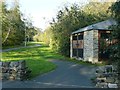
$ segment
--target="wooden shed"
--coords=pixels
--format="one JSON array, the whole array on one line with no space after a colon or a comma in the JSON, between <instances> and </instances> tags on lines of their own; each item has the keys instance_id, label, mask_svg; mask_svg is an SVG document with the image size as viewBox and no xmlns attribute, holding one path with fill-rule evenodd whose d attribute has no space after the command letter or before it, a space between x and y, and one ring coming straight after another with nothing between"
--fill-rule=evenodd
<instances>
[{"instance_id":1,"label":"wooden shed","mask_svg":"<svg viewBox=\"0 0 120 90\"><path fill-rule=\"evenodd\" d=\"M91 62L95 63L101 60L101 58L107 58L107 54L105 53L104 52L106 47L110 46L110 45L115 42L109 38L111 37L109 37L112 31L113 30L109 29L109 26L113 25L117 25L116 24L115 20L111 19L104 21L94 24L88 26L80 29L74 32L72 32L71 36L70 57L73 58L77 58L78 60L82 60ZM103 53L100 52L103 50ZM103 44L105 45L102 45Z\"/></svg>"}]
</instances>

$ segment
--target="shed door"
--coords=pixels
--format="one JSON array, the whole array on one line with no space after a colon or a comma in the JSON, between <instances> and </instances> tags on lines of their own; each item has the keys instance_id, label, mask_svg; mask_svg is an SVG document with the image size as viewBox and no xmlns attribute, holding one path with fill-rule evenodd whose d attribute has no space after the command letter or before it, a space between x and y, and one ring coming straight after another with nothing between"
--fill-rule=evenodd
<instances>
[{"instance_id":1,"label":"shed door","mask_svg":"<svg viewBox=\"0 0 120 90\"><path fill-rule=\"evenodd\" d=\"M78 59L78 57L83 58L83 33L81 33L75 36L73 36L73 57L77 57Z\"/></svg>"}]
</instances>

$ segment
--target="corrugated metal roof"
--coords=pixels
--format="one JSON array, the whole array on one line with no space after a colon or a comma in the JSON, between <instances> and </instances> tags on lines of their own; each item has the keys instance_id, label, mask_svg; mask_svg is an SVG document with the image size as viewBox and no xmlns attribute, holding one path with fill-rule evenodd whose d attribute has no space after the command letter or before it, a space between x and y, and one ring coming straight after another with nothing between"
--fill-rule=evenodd
<instances>
[{"instance_id":1,"label":"corrugated metal roof","mask_svg":"<svg viewBox=\"0 0 120 90\"><path fill-rule=\"evenodd\" d=\"M80 29L76 31L72 32L72 34L73 34L86 31L89 30L108 30L109 26L114 25L116 25L117 24L115 20L111 19L104 21L94 24L88 26ZM109 30L110 30L110 29L109 28Z\"/></svg>"}]
</instances>

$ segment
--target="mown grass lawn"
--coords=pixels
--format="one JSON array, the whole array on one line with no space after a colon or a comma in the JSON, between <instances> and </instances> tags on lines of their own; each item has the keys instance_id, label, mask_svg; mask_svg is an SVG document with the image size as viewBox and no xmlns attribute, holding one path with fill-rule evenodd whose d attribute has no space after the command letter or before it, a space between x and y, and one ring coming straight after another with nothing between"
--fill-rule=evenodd
<instances>
[{"instance_id":1,"label":"mown grass lawn","mask_svg":"<svg viewBox=\"0 0 120 90\"><path fill-rule=\"evenodd\" d=\"M31 77L32 78L42 74L50 71L55 69L56 67L56 65L51 62L48 61L51 59L59 59L64 57L62 56L61 56L57 54L56 54L47 46L42 43L42 44L42 46L31 48L24 48L16 50L14 50L7 52L3 52L2 55L2 61L11 61L22 60L26 60L27 64L28 67L32 70ZM37 44L41 44L41 43L31 43L31 45Z\"/></svg>"}]
</instances>

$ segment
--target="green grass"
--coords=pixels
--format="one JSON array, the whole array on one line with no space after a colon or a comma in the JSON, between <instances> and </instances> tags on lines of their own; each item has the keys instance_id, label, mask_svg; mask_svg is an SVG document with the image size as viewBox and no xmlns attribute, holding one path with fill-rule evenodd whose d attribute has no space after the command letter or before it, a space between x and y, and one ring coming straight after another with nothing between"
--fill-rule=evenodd
<instances>
[{"instance_id":1,"label":"green grass","mask_svg":"<svg viewBox=\"0 0 120 90\"><path fill-rule=\"evenodd\" d=\"M86 61L73 59L68 58L67 60L68 60L75 63L85 65L89 66L87 65L92 66L104 66L106 64L104 63L93 63Z\"/></svg>"},{"instance_id":2,"label":"green grass","mask_svg":"<svg viewBox=\"0 0 120 90\"><path fill-rule=\"evenodd\" d=\"M23 48L18 50L14 50L7 52L3 52L2 55L2 61L11 61L22 60L26 60L27 64L28 67L32 70L31 77L32 78L44 73L48 72L55 69L56 67L56 65L51 62L49 62L49 60L54 58L55 59L59 57L61 55L54 54L50 48L49 47L42 44L43 45L39 47L29 48ZM39 44L38 42L37 44Z\"/></svg>"},{"instance_id":3,"label":"green grass","mask_svg":"<svg viewBox=\"0 0 120 90\"><path fill-rule=\"evenodd\" d=\"M21 43L21 45L17 45L7 46L2 46L3 51L5 49L13 48L22 47L24 47L25 45L25 43ZM40 42L28 42L27 41L26 46L30 46L37 44L40 44ZM42 43L42 42L41 41L41 43Z\"/></svg>"},{"instance_id":4,"label":"green grass","mask_svg":"<svg viewBox=\"0 0 120 90\"><path fill-rule=\"evenodd\" d=\"M57 66L48 60L65 60L80 64L87 65L93 65L98 66L102 64L92 64L89 62L78 61L78 60L68 58L54 52L50 49L51 48L47 46L43 43L38 43L40 42L34 43L36 42L32 42L27 45L42 44L42 46L31 48L23 48L18 50L14 50L7 52L3 52L2 55L2 61L11 61L22 60L26 60L27 64L28 67L30 67L28 68L32 70L31 77L31 78L35 77L44 73L46 73L50 71L55 69Z\"/></svg>"},{"instance_id":5,"label":"green grass","mask_svg":"<svg viewBox=\"0 0 120 90\"><path fill-rule=\"evenodd\" d=\"M45 44L42 42L34 42L30 41L32 42L27 42L27 45L25 46L31 46L37 44Z\"/></svg>"},{"instance_id":6,"label":"green grass","mask_svg":"<svg viewBox=\"0 0 120 90\"><path fill-rule=\"evenodd\" d=\"M2 46L3 51L5 49L6 49L19 47L24 46L23 42L21 45L9 46Z\"/></svg>"}]
</instances>

